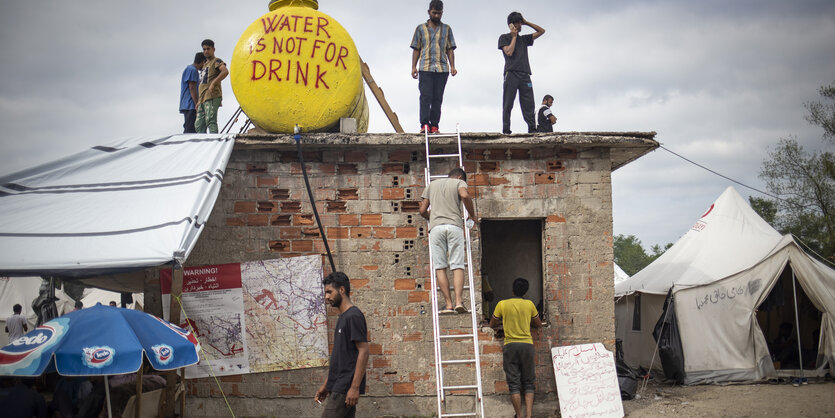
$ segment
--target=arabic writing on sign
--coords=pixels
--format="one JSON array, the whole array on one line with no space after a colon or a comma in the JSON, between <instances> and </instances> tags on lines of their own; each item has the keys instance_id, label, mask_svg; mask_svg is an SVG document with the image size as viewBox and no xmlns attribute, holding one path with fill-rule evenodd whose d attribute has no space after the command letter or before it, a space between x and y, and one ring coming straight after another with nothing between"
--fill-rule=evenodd
<instances>
[{"instance_id":1,"label":"arabic writing on sign","mask_svg":"<svg viewBox=\"0 0 835 418\"><path fill-rule=\"evenodd\" d=\"M221 287L218 281L217 277L190 277L184 279L183 288L183 292L194 292L212 290L216 290Z\"/></svg>"},{"instance_id":2,"label":"arabic writing on sign","mask_svg":"<svg viewBox=\"0 0 835 418\"><path fill-rule=\"evenodd\" d=\"M565 417L623 417L623 411L613 354L600 343L594 343L552 348L551 353L556 380L561 414Z\"/></svg>"}]
</instances>

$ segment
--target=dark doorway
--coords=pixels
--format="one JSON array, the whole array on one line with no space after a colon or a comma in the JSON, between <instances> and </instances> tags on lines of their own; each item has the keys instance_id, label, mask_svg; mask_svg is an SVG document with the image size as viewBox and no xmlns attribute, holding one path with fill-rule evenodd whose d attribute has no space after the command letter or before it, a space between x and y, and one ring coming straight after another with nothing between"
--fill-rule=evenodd
<instances>
[{"instance_id":1,"label":"dark doorway","mask_svg":"<svg viewBox=\"0 0 835 418\"><path fill-rule=\"evenodd\" d=\"M765 301L758 307L757 316L758 322L764 334L775 368L780 369L800 369L800 356L798 352L798 321L800 337L800 352L804 369L811 369L816 368L816 364L822 314L812 303L798 281L793 281L796 287L793 289L792 271L791 266L787 264ZM794 290L796 288L797 298L797 322L795 315L795 305Z\"/></svg>"},{"instance_id":2,"label":"dark doorway","mask_svg":"<svg viewBox=\"0 0 835 418\"><path fill-rule=\"evenodd\" d=\"M485 317L489 318L498 301L512 297L512 283L516 278L521 277L529 281L530 287L524 298L532 300L542 315L542 294L543 290L542 271L542 242L543 222L539 219L531 220L484 220L480 223L481 233L481 268L482 278L486 277L495 294L493 301L483 300L483 309Z\"/></svg>"}]
</instances>

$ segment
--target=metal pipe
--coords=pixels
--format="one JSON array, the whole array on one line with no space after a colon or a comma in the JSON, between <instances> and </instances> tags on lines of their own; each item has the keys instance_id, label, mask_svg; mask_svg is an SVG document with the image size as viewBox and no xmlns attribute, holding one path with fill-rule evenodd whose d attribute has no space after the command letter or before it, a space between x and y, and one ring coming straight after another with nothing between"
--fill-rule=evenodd
<instances>
[{"instance_id":1,"label":"metal pipe","mask_svg":"<svg viewBox=\"0 0 835 418\"><path fill-rule=\"evenodd\" d=\"M314 198L307 174L300 141L300 132L298 124L296 124L294 130L294 139L297 145L298 156L302 170L302 172L312 209L323 241L331 268L331 272L336 272L335 264L330 250L326 235L317 210Z\"/></svg>"}]
</instances>

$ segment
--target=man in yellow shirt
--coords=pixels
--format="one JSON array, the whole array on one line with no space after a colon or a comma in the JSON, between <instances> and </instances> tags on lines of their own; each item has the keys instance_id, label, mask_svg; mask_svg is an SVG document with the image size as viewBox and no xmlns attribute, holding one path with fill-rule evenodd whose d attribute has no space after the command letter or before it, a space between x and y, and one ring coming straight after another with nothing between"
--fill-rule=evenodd
<instances>
[{"instance_id":1,"label":"man in yellow shirt","mask_svg":"<svg viewBox=\"0 0 835 418\"><path fill-rule=\"evenodd\" d=\"M538 328L542 326L536 307L531 301L522 298L529 288L528 280L518 277L514 282L512 288L514 297L500 301L496 306L489 326L496 328L503 322L505 340L503 348L503 366L516 417L521 417L522 408L522 393L524 393L527 417L532 417L533 402L535 387L535 351L530 331L531 327Z\"/></svg>"}]
</instances>

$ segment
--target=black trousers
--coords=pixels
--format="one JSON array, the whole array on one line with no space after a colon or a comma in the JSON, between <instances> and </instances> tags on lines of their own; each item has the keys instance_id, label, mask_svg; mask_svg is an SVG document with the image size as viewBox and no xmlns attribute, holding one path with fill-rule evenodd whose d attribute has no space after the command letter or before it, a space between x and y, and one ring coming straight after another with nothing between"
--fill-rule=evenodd
<instances>
[{"instance_id":1,"label":"black trousers","mask_svg":"<svg viewBox=\"0 0 835 418\"><path fill-rule=\"evenodd\" d=\"M183 113L184 117L184 133L196 133L195 125L196 117L197 112L195 108L191 110L187 110Z\"/></svg>"},{"instance_id":2,"label":"black trousers","mask_svg":"<svg viewBox=\"0 0 835 418\"><path fill-rule=\"evenodd\" d=\"M349 407L345 404L346 394L336 393L331 392L328 397L325 405L325 409L322 414L322 418L354 418L356 415L356 406Z\"/></svg>"},{"instance_id":3,"label":"black trousers","mask_svg":"<svg viewBox=\"0 0 835 418\"><path fill-rule=\"evenodd\" d=\"M428 125L431 127L438 127L439 122L441 115L441 108L445 87L450 73L419 71L419 87L420 95L419 102L420 106L419 110L420 122L421 126Z\"/></svg>"},{"instance_id":4,"label":"black trousers","mask_svg":"<svg viewBox=\"0 0 835 418\"><path fill-rule=\"evenodd\" d=\"M506 72L504 77L503 90L503 133L510 133L510 115L517 92L519 93L519 101L523 117L528 127L528 132L536 132L535 113L535 108L532 84L529 74L517 72Z\"/></svg>"}]
</instances>

